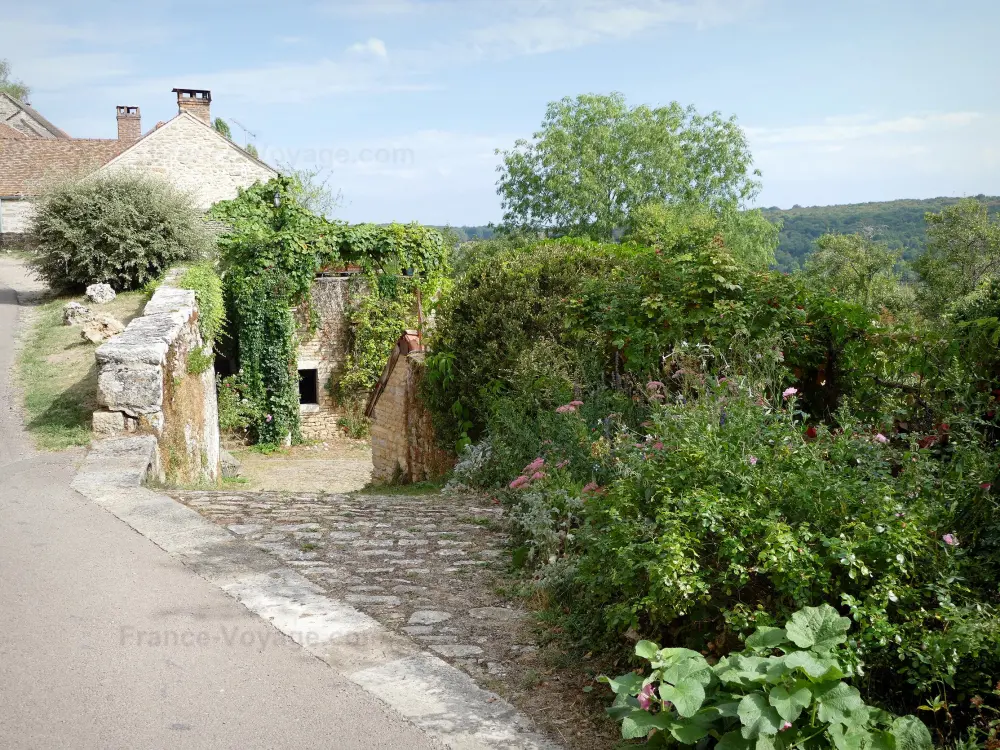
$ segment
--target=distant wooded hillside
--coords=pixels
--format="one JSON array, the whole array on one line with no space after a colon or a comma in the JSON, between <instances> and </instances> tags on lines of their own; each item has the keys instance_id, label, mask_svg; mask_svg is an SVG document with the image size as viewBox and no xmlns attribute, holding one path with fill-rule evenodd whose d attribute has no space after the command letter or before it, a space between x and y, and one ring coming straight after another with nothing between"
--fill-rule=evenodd
<instances>
[{"instance_id":1,"label":"distant wooded hillside","mask_svg":"<svg viewBox=\"0 0 1000 750\"><path fill-rule=\"evenodd\" d=\"M780 270L791 271L801 268L806 258L815 248L815 240L827 233L854 233L864 226L874 226L879 229L878 238L887 241L891 247L904 249L904 259L911 260L922 252L926 244L925 213L936 213L958 202L960 198L940 197L928 199L903 199L891 201L808 207L796 206L790 209L766 208L761 210L768 219L782 222L779 247L776 253L776 265ZM488 226L447 227L458 236L459 241L492 238L495 229ZM1000 214L1000 197L979 195L974 197L989 204L992 213Z\"/></svg>"},{"instance_id":2,"label":"distant wooded hillside","mask_svg":"<svg viewBox=\"0 0 1000 750\"><path fill-rule=\"evenodd\" d=\"M776 258L779 269L790 271L800 268L805 259L815 248L815 240L826 233L854 233L864 226L876 226L879 230L878 238L887 241L891 247L904 249L904 258L910 261L923 251L926 241L924 215L929 212L938 213L944 208L958 202L960 198L941 197L929 199L904 199L892 201L810 207L796 206L787 210L772 208L763 209L763 213L771 220L783 222ZM1000 213L1000 197L978 195L978 199L989 203L992 213Z\"/></svg>"}]
</instances>

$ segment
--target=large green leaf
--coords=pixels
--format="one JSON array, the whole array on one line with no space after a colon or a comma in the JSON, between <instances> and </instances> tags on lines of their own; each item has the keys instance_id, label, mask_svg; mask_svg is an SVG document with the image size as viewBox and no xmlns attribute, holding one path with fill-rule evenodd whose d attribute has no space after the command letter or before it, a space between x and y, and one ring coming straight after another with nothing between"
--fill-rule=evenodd
<instances>
[{"instance_id":1,"label":"large green leaf","mask_svg":"<svg viewBox=\"0 0 1000 750\"><path fill-rule=\"evenodd\" d=\"M794 722L805 708L812 703L813 696L811 690L805 686L796 686L790 691L781 685L772 689L769 695L769 702L783 719L790 722Z\"/></svg>"},{"instance_id":2,"label":"large green leaf","mask_svg":"<svg viewBox=\"0 0 1000 750\"><path fill-rule=\"evenodd\" d=\"M627 673L616 678L610 678L602 675L598 677L598 681L609 685L615 694L635 694L640 690L645 679L640 675L633 673Z\"/></svg>"},{"instance_id":3,"label":"large green leaf","mask_svg":"<svg viewBox=\"0 0 1000 750\"><path fill-rule=\"evenodd\" d=\"M737 685L744 688L751 687L755 684L762 684L767 681L766 673L770 663L769 659L757 656L746 656L739 654L734 654L722 659L713 669L716 676L724 683Z\"/></svg>"},{"instance_id":4,"label":"large green leaf","mask_svg":"<svg viewBox=\"0 0 1000 750\"><path fill-rule=\"evenodd\" d=\"M651 661L657 654L659 650L659 646L653 642L646 640L640 640L635 647L635 654L640 657Z\"/></svg>"},{"instance_id":5,"label":"large green leaf","mask_svg":"<svg viewBox=\"0 0 1000 750\"><path fill-rule=\"evenodd\" d=\"M653 661L653 666L661 669L661 679L674 685L688 678L695 678L702 686L707 686L711 681L711 667L702 655L687 649L665 649L660 652L660 661Z\"/></svg>"},{"instance_id":6,"label":"large green leaf","mask_svg":"<svg viewBox=\"0 0 1000 750\"><path fill-rule=\"evenodd\" d=\"M829 728L828 732L837 750L866 750L871 747L872 737L868 731L859 727L854 727L848 728L838 724L834 724Z\"/></svg>"},{"instance_id":7,"label":"large green leaf","mask_svg":"<svg viewBox=\"0 0 1000 750\"><path fill-rule=\"evenodd\" d=\"M671 702L681 717L689 717L695 714L701 707L705 699L705 691L703 686L695 677L683 679L673 686L662 683L659 687L659 694L662 700Z\"/></svg>"},{"instance_id":8,"label":"large green leaf","mask_svg":"<svg viewBox=\"0 0 1000 750\"><path fill-rule=\"evenodd\" d=\"M857 717L852 715L865 707L862 699L858 690L844 683L837 683L830 688L817 692L815 696L819 704L818 716L821 721L832 723L838 723L852 726L858 723ZM867 721L867 711L863 718Z\"/></svg>"},{"instance_id":9,"label":"large green leaf","mask_svg":"<svg viewBox=\"0 0 1000 750\"><path fill-rule=\"evenodd\" d=\"M671 734L678 742L689 745L694 744L703 738L708 735L708 727L702 726L694 722L686 721L675 721L670 724L669 730Z\"/></svg>"},{"instance_id":10,"label":"large green leaf","mask_svg":"<svg viewBox=\"0 0 1000 750\"><path fill-rule=\"evenodd\" d=\"M716 750L750 750L754 747L754 743L750 740L742 736L741 732L737 731L733 731L722 736L716 746Z\"/></svg>"},{"instance_id":11,"label":"large green leaf","mask_svg":"<svg viewBox=\"0 0 1000 750\"><path fill-rule=\"evenodd\" d=\"M785 630L780 628L761 626L745 640L745 647L757 650L764 650L776 648L788 642Z\"/></svg>"},{"instance_id":12,"label":"large green leaf","mask_svg":"<svg viewBox=\"0 0 1000 750\"><path fill-rule=\"evenodd\" d=\"M910 715L894 719L891 729L891 733L895 740L897 750L929 750L933 746L932 738L926 726L914 716Z\"/></svg>"},{"instance_id":13,"label":"large green leaf","mask_svg":"<svg viewBox=\"0 0 1000 750\"><path fill-rule=\"evenodd\" d=\"M784 657L784 665L791 669L801 668L811 679L840 680L844 675L838 661L833 657L816 654L810 651L796 651Z\"/></svg>"},{"instance_id":14,"label":"large green leaf","mask_svg":"<svg viewBox=\"0 0 1000 750\"><path fill-rule=\"evenodd\" d=\"M646 737L652 729L666 730L672 722L668 715L664 713L654 714L641 710L636 710L622 720L622 739L636 739Z\"/></svg>"},{"instance_id":15,"label":"large green leaf","mask_svg":"<svg viewBox=\"0 0 1000 750\"><path fill-rule=\"evenodd\" d=\"M849 618L843 617L830 605L824 604L819 607L806 607L794 613L785 630L788 638L800 648L808 648L818 652L829 651L845 641L851 622Z\"/></svg>"},{"instance_id":16,"label":"large green leaf","mask_svg":"<svg viewBox=\"0 0 1000 750\"><path fill-rule=\"evenodd\" d=\"M754 692L744 697L739 704L738 715L742 725L742 735L748 739L756 737L760 734L775 735L780 729L782 721L776 710L770 706L766 697L762 692Z\"/></svg>"}]
</instances>

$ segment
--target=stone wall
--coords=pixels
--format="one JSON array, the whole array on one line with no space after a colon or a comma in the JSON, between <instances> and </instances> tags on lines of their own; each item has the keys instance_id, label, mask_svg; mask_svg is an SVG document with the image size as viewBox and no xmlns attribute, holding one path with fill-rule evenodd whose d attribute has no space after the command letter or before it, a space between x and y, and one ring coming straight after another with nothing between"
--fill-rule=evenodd
<instances>
[{"instance_id":1,"label":"stone wall","mask_svg":"<svg viewBox=\"0 0 1000 750\"><path fill-rule=\"evenodd\" d=\"M27 232L29 228L33 211L33 204L30 200L3 198L0 202L0 228L3 234L14 234Z\"/></svg>"},{"instance_id":2,"label":"stone wall","mask_svg":"<svg viewBox=\"0 0 1000 750\"><path fill-rule=\"evenodd\" d=\"M170 284L176 273L156 291L141 316L134 319L122 333L100 346L96 351L98 371L98 399L104 408L94 413L93 422L94 432L100 437L133 433L154 435L157 440L161 464L158 474L175 483L215 482L220 474L220 448L217 399L214 367L200 373L188 371L190 353L204 348L198 327L198 310L193 291L176 288Z\"/></svg>"},{"instance_id":3,"label":"stone wall","mask_svg":"<svg viewBox=\"0 0 1000 750\"><path fill-rule=\"evenodd\" d=\"M384 386L370 407L373 477L377 481L419 482L442 476L454 466L454 456L438 447L430 415L420 400L420 385L425 374L424 355L422 351L413 351L390 360L388 373L383 373Z\"/></svg>"},{"instance_id":4,"label":"stone wall","mask_svg":"<svg viewBox=\"0 0 1000 750\"><path fill-rule=\"evenodd\" d=\"M298 352L298 370L317 369L318 405L304 405L300 406L301 430L303 438L309 440L327 440L338 436L340 432L337 422L340 415L338 405L328 389L331 378L342 373L346 363L348 328L346 316L351 297L351 279L347 277L319 277L314 282L311 293L313 309L318 319L318 328L312 333L302 332Z\"/></svg>"},{"instance_id":5,"label":"stone wall","mask_svg":"<svg viewBox=\"0 0 1000 750\"><path fill-rule=\"evenodd\" d=\"M198 208L206 209L219 200L235 198L238 187L247 187L258 181L265 182L279 173L252 157L243 150L191 115L186 113L179 115L147 136L99 170L96 174L104 174L116 170L136 170L164 178L177 188L192 195Z\"/></svg>"}]
</instances>

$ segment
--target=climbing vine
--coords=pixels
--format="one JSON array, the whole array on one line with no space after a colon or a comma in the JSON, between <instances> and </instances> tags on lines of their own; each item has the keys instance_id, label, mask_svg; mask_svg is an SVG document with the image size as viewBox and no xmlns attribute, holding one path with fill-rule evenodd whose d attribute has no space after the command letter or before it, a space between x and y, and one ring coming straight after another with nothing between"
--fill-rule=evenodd
<instances>
[{"instance_id":1,"label":"climbing vine","mask_svg":"<svg viewBox=\"0 0 1000 750\"><path fill-rule=\"evenodd\" d=\"M340 382L331 385L340 393L358 393L371 387L402 329L409 325L412 294L419 288L428 300L439 291L447 276L447 249L439 232L419 225L352 225L328 220L309 211L300 201L302 186L295 177L279 177L241 191L236 199L215 204L211 216L230 225L230 231L220 239L228 317L231 322L232 352L239 362L238 386L250 409L249 432L260 444L300 440L296 356L299 330L312 327L311 287L318 273L352 267L359 269L367 291L348 318L353 327L347 368Z\"/></svg>"}]
</instances>

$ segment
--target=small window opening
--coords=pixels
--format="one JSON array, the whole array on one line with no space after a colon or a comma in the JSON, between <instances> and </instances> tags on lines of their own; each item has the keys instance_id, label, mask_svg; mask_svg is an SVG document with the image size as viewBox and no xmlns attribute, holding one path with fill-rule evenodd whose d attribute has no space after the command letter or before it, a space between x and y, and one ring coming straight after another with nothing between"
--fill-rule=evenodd
<instances>
[{"instance_id":1,"label":"small window opening","mask_svg":"<svg viewBox=\"0 0 1000 750\"><path fill-rule=\"evenodd\" d=\"M300 404L318 404L318 371L315 369L302 369L298 371L299 375L299 388Z\"/></svg>"}]
</instances>

